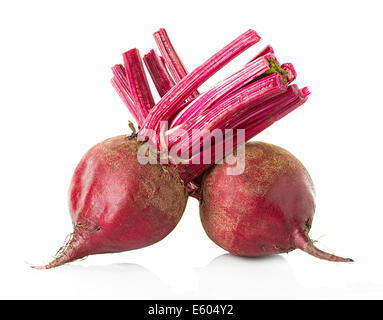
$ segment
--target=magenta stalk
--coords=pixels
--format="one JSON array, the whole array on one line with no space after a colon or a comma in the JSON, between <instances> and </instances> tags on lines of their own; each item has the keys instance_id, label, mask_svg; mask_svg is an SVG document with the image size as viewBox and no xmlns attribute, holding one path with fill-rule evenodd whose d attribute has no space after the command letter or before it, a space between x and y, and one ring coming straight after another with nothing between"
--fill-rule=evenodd
<instances>
[{"instance_id":1,"label":"magenta stalk","mask_svg":"<svg viewBox=\"0 0 383 320\"><path fill-rule=\"evenodd\" d=\"M153 36L160 51L164 61L176 83L177 83L187 75L188 73L182 61L174 48L172 43L165 29L163 27L153 34ZM199 92L196 90L191 93L190 100L196 98L199 94Z\"/></svg>"},{"instance_id":2,"label":"magenta stalk","mask_svg":"<svg viewBox=\"0 0 383 320\"><path fill-rule=\"evenodd\" d=\"M127 80L129 84L130 89L133 100L135 102L137 115L139 119L139 124L143 124L147 116L155 104L154 100L152 96L143 65L138 49L132 49L124 53L123 52L123 57Z\"/></svg>"},{"instance_id":3,"label":"magenta stalk","mask_svg":"<svg viewBox=\"0 0 383 320\"><path fill-rule=\"evenodd\" d=\"M260 38L256 32L252 30L249 30L236 39L186 76L165 95L150 112L144 123L143 128L146 129L152 129L159 133L159 127L160 121L169 121L174 114L180 111L180 107L187 97L202 84L220 69L246 49L258 42Z\"/></svg>"},{"instance_id":4,"label":"magenta stalk","mask_svg":"<svg viewBox=\"0 0 383 320\"><path fill-rule=\"evenodd\" d=\"M175 83L158 54L153 49L143 57L144 62L147 69L160 96L163 97L175 84Z\"/></svg>"}]
</instances>

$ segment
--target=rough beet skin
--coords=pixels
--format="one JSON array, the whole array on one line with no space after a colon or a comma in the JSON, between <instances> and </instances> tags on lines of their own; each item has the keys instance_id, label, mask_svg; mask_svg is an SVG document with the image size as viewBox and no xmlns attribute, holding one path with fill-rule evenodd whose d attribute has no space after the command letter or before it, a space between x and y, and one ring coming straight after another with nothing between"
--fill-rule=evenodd
<instances>
[{"instance_id":1,"label":"rough beet skin","mask_svg":"<svg viewBox=\"0 0 383 320\"><path fill-rule=\"evenodd\" d=\"M78 165L74 173L70 187L70 212L74 228L73 232L65 245L61 248L52 262L45 266L37 268L51 268L93 254L118 252L136 249L151 245L161 240L172 231L182 217L187 201L188 196L184 184L175 169L157 164L151 164L143 165L138 162L137 155L139 145L135 137L118 136L106 140L94 146L87 152Z\"/></svg>"},{"instance_id":2,"label":"rough beet skin","mask_svg":"<svg viewBox=\"0 0 383 320\"><path fill-rule=\"evenodd\" d=\"M287 252L298 248L316 257L332 261L351 262L351 259L339 257L322 251L314 246L308 235L312 222L315 209L315 192L312 180L304 166L289 152L277 146L260 142L246 143L245 156L245 171L239 175L226 175L227 164L217 165L205 174L202 183L202 198L200 202L200 215L203 226L207 234L215 243L234 255L254 257Z\"/></svg>"}]
</instances>

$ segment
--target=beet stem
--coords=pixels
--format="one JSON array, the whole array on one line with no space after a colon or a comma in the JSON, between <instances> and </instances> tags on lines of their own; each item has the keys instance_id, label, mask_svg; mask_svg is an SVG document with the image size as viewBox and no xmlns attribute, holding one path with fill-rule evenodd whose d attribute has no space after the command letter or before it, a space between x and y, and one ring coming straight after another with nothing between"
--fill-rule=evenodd
<instances>
[{"instance_id":1,"label":"beet stem","mask_svg":"<svg viewBox=\"0 0 383 320\"><path fill-rule=\"evenodd\" d=\"M156 52L153 49L143 57L144 62L149 73L158 92L161 98L175 85L175 83L165 66Z\"/></svg>"},{"instance_id":2,"label":"beet stem","mask_svg":"<svg viewBox=\"0 0 383 320\"><path fill-rule=\"evenodd\" d=\"M139 119L135 104L131 92L128 81L127 80L125 68L121 64L117 64L112 67L113 77L111 80L113 86L134 118L138 122Z\"/></svg>"},{"instance_id":3,"label":"beet stem","mask_svg":"<svg viewBox=\"0 0 383 320\"><path fill-rule=\"evenodd\" d=\"M262 131L269 127L275 122L279 120L295 109L303 104L307 99L307 94L304 94L295 84L288 87L287 91L260 104L256 103L253 107L252 113L245 113L242 118L240 115L236 121L242 125L237 127L234 122L230 125L226 125L224 128L245 129L245 141L248 141ZM177 169L182 179L186 182L190 182L214 164L215 163L204 164L206 163L195 164L192 159L191 162L177 165ZM211 146L211 153L212 159L215 158L215 149L217 146L222 148L222 144L226 143L224 139L219 142ZM233 135L233 143L230 150L235 150L238 142L236 131ZM202 157L203 153L201 150L201 153L194 156L195 157ZM303 91L307 93L307 89Z\"/></svg>"},{"instance_id":4,"label":"beet stem","mask_svg":"<svg viewBox=\"0 0 383 320\"><path fill-rule=\"evenodd\" d=\"M138 116L140 125L144 122L149 112L155 104L147 79L145 72L140 54L138 49L135 48L123 53L123 57L127 80L128 81L132 97L136 107L136 111Z\"/></svg>"},{"instance_id":5,"label":"beet stem","mask_svg":"<svg viewBox=\"0 0 383 320\"><path fill-rule=\"evenodd\" d=\"M249 30L233 41L228 45L218 52L197 68L186 76L165 95L150 112L143 125L143 129L152 129L159 133L160 121L168 121L176 113L180 111L182 107L182 104L190 95L195 90L229 62L251 46L258 42L260 38L256 32L252 30Z\"/></svg>"},{"instance_id":6,"label":"beet stem","mask_svg":"<svg viewBox=\"0 0 383 320\"><path fill-rule=\"evenodd\" d=\"M225 79L214 86L208 91L201 95L190 104L187 106L187 111L177 118L173 125L174 126L181 125L194 117L199 115L204 111L210 108L212 105L221 101L229 95L252 81L269 70L269 63L268 59L261 57Z\"/></svg>"},{"instance_id":7,"label":"beet stem","mask_svg":"<svg viewBox=\"0 0 383 320\"><path fill-rule=\"evenodd\" d=\"M181 128L185 130L188 134L194 130L200 130L207 129L211 131L215 129L231 129L235 126L231 125L240 121L242 115L248 113L252 110L262 106L261 103L272 101L271 98L280 95L286 91L287 87L278 74L273 74L244 87L222 101L220 101L206 111L203 115L202 121L192 119L186 122ZM175 132L169 135L169 146L171 147L183 137L178 138L178 134L176 130ZM193 139L189 139L188 143L192 146L194 142L201 139L196 135ZM248 127L236 125L237 128L246 128Z\"/></svg>"},{"instance_id":8,"label":"beet stem","mask_svg":"<svg viewBox=\"0 0 383 320\"><path fill-rule=\"evenodd\" d=\"M157 45L163 57L166 64L176 83L177 83L188 74L188 72L185 67L182 61L174 48L172 43L165 29L161 28L156 32L153 35ZM196 90L191 93L191 99L196 98L200 93Z\"/></svg>"},{"instance_id":9,"label":"beet stem","mask_svg":"<svg viewBox=\"0 0 383 320\"><path fill-rule=\"evenodd\" d=\"M295 246L300 249L311 255L320 259L322 259L335 262L354 262L354 260L347 258L340 257L323 251L314 246L313 242L305 233L298 229L294 231L293 236L293 241Z\"/></svg>"},{"instance_id":10,"label":"beet stem","mask_svg":"<svg viewBox=\"0 0 383 320\"><path fill-rule=\"evenodd\" d=\"M259 58L268 54L275 55L275 53L271 45L268 45L263 49L254 57L246 64L249 64L255 60Z\"/></svg>"}]
</instances>

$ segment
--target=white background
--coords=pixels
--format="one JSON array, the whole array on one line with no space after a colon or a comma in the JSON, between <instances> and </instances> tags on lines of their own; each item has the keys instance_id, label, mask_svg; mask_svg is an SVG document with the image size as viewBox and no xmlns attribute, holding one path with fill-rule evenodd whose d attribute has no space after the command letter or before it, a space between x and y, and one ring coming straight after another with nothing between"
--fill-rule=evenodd
<instances>
[{"instance_id":1,"label":"white background","mask_svg":"<svg viewBox=\"0 0 383 320\"><path fill-rule=\"evenodd\" d=\"M280 299L312 298L326 299L383 298L382 253L383 210L382 206L383 180L381 146L383 109L382 100L382 1L206 1L2 1L0 5L0 124L1 136L0 181L0 298L129 299L222 299ZM208 239L200 225L197 200L190 199L181 222L169 236L153 246L130 252L96 256L49 271L33 270L29 265L47 263L72 228L67 206L67 192L72 173L78 161L91 146L105 138L129 132L127 124L131 117L110 84L111 66L122 61L121 53L135 46L145 53L156 45L151 34L162 26L166 28L179 54L190 71L247 29L254 28L262 37L262 42L251 48L212 78L204 88L239 68L268 43L272 44L280 62L293 62L298 72L297 84L311 87L312 95L306 104L255 138L282 146L297 156L311 173L317 189L317 209L311 233L320 248L355 259L354 264L338 264L319 260L297 251L287 254L256 259L247 259L230 256Z\"/></svg>"}]
</instances>

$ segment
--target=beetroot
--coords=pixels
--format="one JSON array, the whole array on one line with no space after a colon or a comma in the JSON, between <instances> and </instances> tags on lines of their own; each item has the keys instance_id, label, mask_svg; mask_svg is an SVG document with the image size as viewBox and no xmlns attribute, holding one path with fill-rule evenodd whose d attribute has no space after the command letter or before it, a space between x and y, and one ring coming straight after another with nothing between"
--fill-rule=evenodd
<instances>
[{"instance_id":1,"label":"beetroot","mask_svg":"<svg viewBox=\"0 0 383 320\"><path fill-rule=\"evenodd\" d=\"M55 259L47 265L39 268L51 268L93 254L118 252L136 249L151 245L161 240L172 231L179 221L184 211L187 200L187 192L175 169L157 164L151 164L143 165L138 162L137 156L138 142L133 136L118 136L106 140L94 146L87 152L78 165L74 173L70 187L70 212L74 228L73 232L67 242L59 251Z\"/></svg>"},{"instance_id":2,"label":"beetroot","mask_svg":"<svg viewBox=\"0 0 383 320\"><path fill-rule=\"evenodd\" d=\"M202 183L202 198L200 202L200 215L203 226L207 234L215 243L231 253L241 256L260 256L287 252L298 248L318 258L332 261L345 262L351 262L351 259L339 257L322 251L314 246L308 235L312 222L315 209L315 192L313 183L306 169L291 153L279 147L270 144L259 142L246 143L245 154L245 171L239 175L226 175L226 169L231 166L227 164L217 165L205 174Z\"/></svg>"},{"instance_id":3,"label":"beetroot","mask_svg":"<svg viewBox=\"0 0 383 320\"><path fill-rule=\"evenodd\" d=\"M152 49L144 58L145 64L161 98L157 103L153 99L138 49L134 48L123 54L124 65L116 64L113 68L112 84L139 125L138 137L142 144L147 143L158 157L168 165L142 165L137 158L139 144L134 135L111 138L93 147L80 162L72 180L70 195L70 208L74 229L69 240L59 252L55 260L43 268L50 268L92 254L123 251L141 248L163 239L178 224L186 205L188 188L190 195L200 199L201 220L208 236L219 245L233 254L244 256L258 256L287 252L298 248L321 259L348 262L352 260L324 252L315 247L308 235L315 210L314 187L308 172L296 158L284 149L266 143L249 143L246 147L245 172L239 175L228 175L226 169L237 164L218 165L202 176L213 164L210 155L214 155L215 163L247 141L306 102L310 93L307 87L300 88L293 82L298 74L291 63L279 63L271 46L267 46L240 70L200 94L198 88L226 64L260 40L259 34L249 29L188 74L164 28L154 34L161 56ZM206 140L214 132L214 144Z\"/></svg>"},{"instance_id":4,"label":"beetroot","mask_svg":"<svg viewBox=\"0 0 383 320\"><path fill-rule=\"evenodd\" d=\"M143 58L161 98L158 102L154 101L146 76L139 50L134 48L123 53L124 65L116 64L112 69L113 73L112 84L139 126L138 144L135 133L130 137L122 136L106 140L93 147L82 159L73 176L70 192L70 209L74 230L69 239L52 262L42 268L51 268L93 254L116 252L142 248L163 239L177 224L181 217L187 202L187 188L192 196L199 197L200 179L204 171L213 165L208 155L213 154L216 162L228 154L239 144L248 140L307 101L309 91L305 88L299 89L297 85L291 83L296 77L295 70L290 62L280 65L274 54L273 49L269 46L237 72L219 82L204 93L199 94L198 88L226 64L260 40L259 34L250 29L232 41L189 74L175 51L165 30L161 29L154 35L162 56L158 56L153 50ZM138 158L138 147L146 143L149 148L166 166L159 164L141 164ZM219 131L223 134L214 138L214 146L206 140L206 131ZM236 137L235 141L230 142L230 137Z\"/></svg>"}]
</instances>

